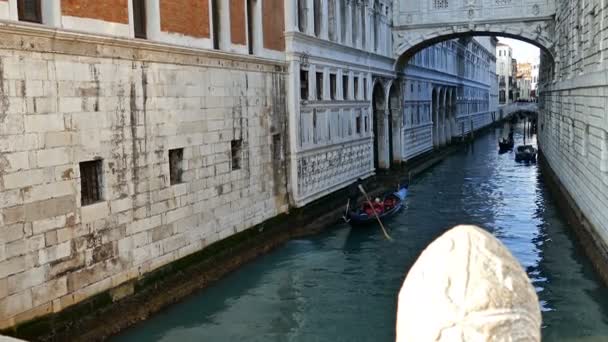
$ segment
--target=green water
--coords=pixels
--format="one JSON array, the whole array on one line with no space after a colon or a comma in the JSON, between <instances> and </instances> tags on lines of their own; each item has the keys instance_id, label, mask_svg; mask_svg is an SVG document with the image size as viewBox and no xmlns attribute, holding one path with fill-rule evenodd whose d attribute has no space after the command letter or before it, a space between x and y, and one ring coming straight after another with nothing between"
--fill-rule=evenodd
<instances>
[{"instance_id":1,"label":"green water","mask_svg":"<svg viewBox=\"0 0 608 342\"><path fill-rule=\"evenodd\" d=\"M348 225L339 224L327 232L310 238L295 240L241 268L205 290L190 297L116 337L117 341L393 341L397 294L405 275L423 248L448 228L463 223L480 225L499 237L523 265L537 289L543 312L543 341L608 341L608 289L601 284L548 191L537 166L515 163L513 153L498 155L496 145L501 129L480 136L472 145L451 156L411 184L407 207L398 216L387 222L395 242L387 242L378 229L351 229ZM521 128L516 134L516 143L521 143Z\"/></svg>"}]
</instances>

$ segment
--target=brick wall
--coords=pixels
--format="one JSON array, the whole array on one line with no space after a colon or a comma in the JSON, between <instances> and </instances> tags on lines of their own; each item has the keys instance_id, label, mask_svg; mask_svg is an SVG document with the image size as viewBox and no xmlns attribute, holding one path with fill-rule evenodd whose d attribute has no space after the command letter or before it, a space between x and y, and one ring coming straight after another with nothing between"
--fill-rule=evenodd
<instances>
[{"instance_id":1,"label":"brick wall","mask_svg":"<svg viewBox=\"0 0 608 342\"><path fill-rule=\"evenodd\" d=\"M246 30L246 13L245 0L230 0L230 18L231 42L234 44L247 45Z\"/></svg>"},{"instance_id":2,"label":"brick wall","mask_svg":"<svg viewBox=\"0 0 608 342\"><path fill-rule=\"evenodd\" d=\"M165 32L177 33L193 37L202 38L210 38L209 5L207 0L160 0L161 30Z\"/></svg>"},{"instance_id":3,"label":"brick wall","mask_svg":"<svg viewBox=\"0 0 608 342\"><path fill-rule=\"evenodd\" d=\"M11 34L4 31L0 57L0 329L65 308L201 249L214 242L246 229L286 210L283 157L273 155L272 140L282 132L285 109L284 76L275 65L224 59L202 53L196 55L143 50L135 44L125 47L107 44L106 40L81 42L68 38ZM80 162L100 158L102 162L102 201L85 206L81 204ZM172 185L170 179L168 149L183 148L182 183ZM232 170L231 143L232 139L242 139L241 169ZM132 56L154 56L154 61L134 60ZM31 45L29 40L35 41L27 51L21 49L22 44Z\"/></svg>"},{"instance_id":4,"label":"brick wall","mask_svg":"<svg viewBox=\"0 0 608 342\"><path fill-rule=\"evenodd\" d=\"M112 22L127 24L129 23L128 0L106 0L102 1L96 0L61 0L62 14L68 16L97 19Z\"/></svg>"},{"instance_id":5,"label":"brick wall","mask_svg":"<svg viewBox=\"0 0 608 342\"><path fill-rule=\"evenodd\" d=\"M263 30L264 44L264 48L279 51L285 51L284 30L284 5L283 0L265 0L262 4Z\"/></svg>"}]
</instances>

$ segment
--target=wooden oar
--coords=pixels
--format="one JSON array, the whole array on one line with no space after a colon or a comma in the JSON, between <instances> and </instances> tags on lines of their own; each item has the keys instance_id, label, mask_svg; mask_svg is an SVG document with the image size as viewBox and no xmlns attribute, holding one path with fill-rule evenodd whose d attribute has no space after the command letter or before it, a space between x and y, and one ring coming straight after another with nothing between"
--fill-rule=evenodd
<instances>
[{"instance_id":1,"label":"wooden oar","mask_svg":"<svg viewBox=\"0 0 608 342\"><path fill-rule=\"evenodd\" d=\"M351 220L348 219L348 213L350 209L350 197L347 202L345 213L342 218L343 218L346 223L347 223Z\"/></svg>"},{"instance_id":2,"label":"wooden oar","mask_svg":"<svg viewBox=\"0 0 608 342\"><path fill-rule=\"evenodd\" d=\"M364 189L362 185L358 185L359 190L360 190L365 197L373 212L387 240L391 241L394 240L390 237L382 223L368 195Z\"/></svg>"}]
</instances>

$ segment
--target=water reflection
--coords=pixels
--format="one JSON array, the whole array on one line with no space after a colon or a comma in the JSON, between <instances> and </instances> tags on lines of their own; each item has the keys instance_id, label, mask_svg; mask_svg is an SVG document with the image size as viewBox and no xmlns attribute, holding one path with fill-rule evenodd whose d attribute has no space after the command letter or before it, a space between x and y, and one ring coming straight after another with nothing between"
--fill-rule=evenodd
<instances>
[{"instance_id":1,"label":"water reflection","mask_svg":"<svg viewBox=\"0 0 608 342\"><path fill-rule=\"evenodd\" d=\"M393 341L397 292L408 269L425 246L451 226L462 223L477 224L489 230L503 241L524 266L540 296L544 323L544 341L608 341L608 291L599 281L548 193L537 165L516 163L512 152L498 154L497 140L504 132L502 128L481 136L473 143L412 182L405 210L387 224L395 241L391 243L386 241L379 229L353 229L341 223L332 230L311 238L293 241L235 272L208 289L188 299L115 338L119 341ZM523 126L518 126L515 132L516 145L523 142ZM528 143L537 144L533 138Z\"/></svg>"}]
</instances>

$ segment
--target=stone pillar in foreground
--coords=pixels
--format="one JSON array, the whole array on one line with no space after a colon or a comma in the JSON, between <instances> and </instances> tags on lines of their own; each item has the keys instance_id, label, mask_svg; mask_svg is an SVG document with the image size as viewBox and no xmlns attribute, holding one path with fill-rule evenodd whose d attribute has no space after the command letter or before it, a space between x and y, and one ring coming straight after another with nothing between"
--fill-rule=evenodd
<instances>
[{"instance_id":1,"label":"stone pillar in foreground","mask_svg":"<svg viewBox=\"0 0 608 342\"><path fill-rule=\"evenodd\" d=\"M518 262L501 242L484 230L471 226L459 226L444 234L425 249L409 272L399 294L397 322L397 342L414 341L421 342L434 341L540 341L541 316L537 295L526 274Z\"/></svg>"}]
</instances>

